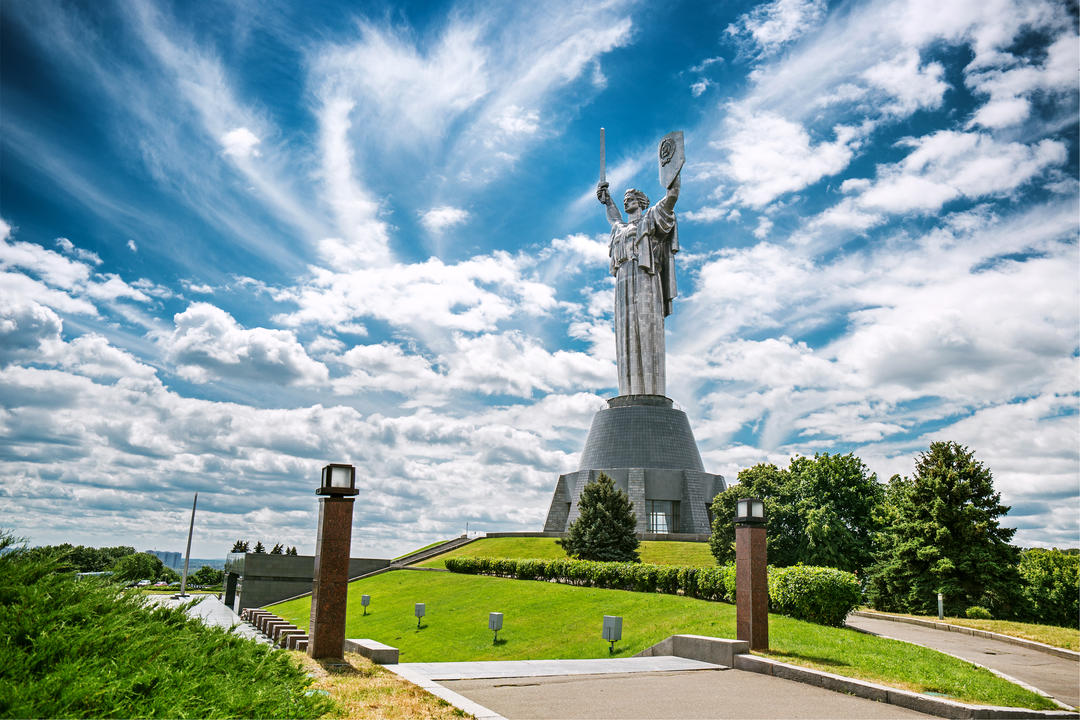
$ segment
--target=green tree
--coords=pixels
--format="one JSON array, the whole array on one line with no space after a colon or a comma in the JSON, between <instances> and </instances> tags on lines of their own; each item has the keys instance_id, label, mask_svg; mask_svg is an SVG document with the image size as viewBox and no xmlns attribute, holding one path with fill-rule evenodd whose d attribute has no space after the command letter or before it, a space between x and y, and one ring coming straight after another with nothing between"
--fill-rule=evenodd
<instances>
[{"instance_id":1,"label":"green tree","mask_svg":"<svg viewBox=\"0 0 1080 720\"><path fill-rule=\"evenodd\" d=\"M638 551L639 541L635 533L636 518L627 494L616 487L612 478L604 473L600 473L595 481L585 485L579 501L579 517L569 526L565 537L557 541L569 556L580 559L603 561L639 561Z\"/></svg>"},{"instance_id":2,"label":"green tree","mask_svg":"<svg viewBox=\"0 0 1080 720\"><path fill-rule=\"evenodd\" d=\"M255 546L253 551L254 553L263 554L266 552L264 547L260 540L258 541Z\"/></svg>"},{"instance_id":3,"label":"green tree","mask_svg":"<svg viewBox=\"0 0 1080 720\"><path fill-rule=\"evenodd\" d=\"M284 553L283 545L281 543L277 543L270 552L270 554L277 555L283 555Z\"/></svg>"},{"instance_id":4,"label":"green tree","mask_svg":"<svg viewBox=\"0 0 1080 720\"><path fill-rule=\"evenodd\" d=\"M159 581L163 581L170 584L179 583L181 580L181 576L173 569L167 566L163 566L162 570L158 578Z\"/></svg>"},{"instance_id":5,"label":"green tree","mask_svg":"<svg viewBox=\"0 0 1080 720\"><path fill-rule=\"evenodd\" d=\"M882 516L887 524L878 537L877 561L870 574L867 593L871 605L882 610L927 614L936 612L937 592L943 593L946 611L957 615L973 604L989 608L997 618L1009 615L1017 594L1019 579L1017 571L1018 551L1009 543L1016 529L1001 527L998 519L1010 509L1000 503L1000 493L994 492L992 473L965 447L951 441L931 443L928 451L917 456L913 478L893 478L886 493L889 504Z\"/></svg>"},{"instance_id":6,"label":"green tree","mask_svg":"<svg viewBox=\"0 0 1080 720\"><path fill-rule=\"evenodd\" d=\"M1031 620L1076 628L1080 622L1080 556L1055 549L1032 548L1021 552L1018 571L1022 581L1023 616Z\"/></svg>"},{"instance_id":7,"label":"green tree","mask_svg":"<svg viewBox=\"0 0 1080 720\"><path fill-rule=\"evenodd\" d=\"M238 539L234 544L230 552L237 553L246 553L249 549L249 545L247 541L240 540Z\"/></svg>"},{"instance_id":8,"label":"green tree","mask_svg":"<svg viewBox=\"0 0 1080 720\"><path fill-rule=\"evenodd\" d=\"M224 576L223 571L215 569L204 564L200 569L191 575L189 579L194 585L204 585L202 586L222 584Z\"/></svg>"},{"instance_id":9,"label":"green tree","mask_svg":"<svg viewBox=\"0 0 1080 720\"><path fill-rule=\"evenodd\" d=\"M862 461L852 454L838 455L823 453L812 458L797 456L791 459L788 468L782 470L771 464L761 464L739 472L738 483L716 497L711 507L713 517L710 548L720 564L734 561L734 522L736 501L741 497L761 497L765 503L769 564L782 567L802 563L809 565L831 567L858 573L869 567L873 558L874 537L879 525L878 511L885 490Z\"/></svg>"},{"instance_id":10,"label":"green tree","mask_svg":"<svg viewBox=\"0 0 1080 720\"><path fill-rule=\"evenodd\" d=\"M164 566L160 559L147 553L139 552L120 558L113 566L112 570L115 578L124 582L134 582L142 580L154 581L158 578Z\"/></svg>"},{"instance_id":11,"label":"green tree","mask_svg":"<svg viewBox=\"0 0 1080 720\"><path fill-rule=\"evenodd\" d=\"M289 548L289 549L286 553L287 555L292 556L297 556L298 554L297 547L293 546Z\"/></svg>"}]
</instances>

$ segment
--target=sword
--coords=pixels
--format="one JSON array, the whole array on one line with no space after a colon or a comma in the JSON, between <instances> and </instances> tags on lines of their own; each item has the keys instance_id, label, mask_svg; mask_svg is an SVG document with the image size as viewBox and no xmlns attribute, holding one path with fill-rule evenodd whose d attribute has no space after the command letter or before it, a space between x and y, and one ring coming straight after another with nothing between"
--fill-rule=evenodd
<instances>
[{"instance_id":1,"label":"sword","mask_svg":"<svg viewBox=\"0 0 1080 720\"><path fill-rule=\"evenodd\" d=\"M605 130L602 126L600 129L600 183L606 183L606 169L605 146Z\"/></svg>"}]
</instances>

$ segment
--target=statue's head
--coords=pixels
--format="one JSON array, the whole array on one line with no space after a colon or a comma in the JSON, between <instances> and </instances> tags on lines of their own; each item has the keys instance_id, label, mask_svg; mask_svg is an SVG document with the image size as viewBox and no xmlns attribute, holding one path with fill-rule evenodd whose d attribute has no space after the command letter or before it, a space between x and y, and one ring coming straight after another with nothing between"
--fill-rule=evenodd
<instances>
[{"instance_id":1,"label":"statue's head","mask_svg":"<svg viewBox=\"0 0 1080 720\"><path fill-rule=\"evenodd\" d=\"M624 209L629 211L629 203L631 199L635 200L640 211L644 212L650 206L650 201L647 195L643 192L634 188L629 188L624 195Z\"/></svg>"}]
</instances>

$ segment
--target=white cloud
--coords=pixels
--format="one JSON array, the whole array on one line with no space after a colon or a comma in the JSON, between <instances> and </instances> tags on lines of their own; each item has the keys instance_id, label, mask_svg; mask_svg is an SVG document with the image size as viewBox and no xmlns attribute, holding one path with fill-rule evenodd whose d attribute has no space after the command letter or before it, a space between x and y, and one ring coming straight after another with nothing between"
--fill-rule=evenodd
<instances>
[{"instance_id":1,"label":"white cloud","mask_svg":"<svg viewBox=\"0 0 1080 720\"><path fill-rule=\"evenodd\" d=\"M13 304L0 303L0 366L19 360L31 362L40 362L56 356L60 352L61 342L62 320L51 309L34 302L17 302Z\"/></svg>"},{"instance_id":2,"label":"white cloud","mask_svg":"<svg viewBox=\"0 0 1080 720\"><path fill-rule=\"evenodd\" d=\"M520 314L541 316L555 307L554 288L523 275L521 267L526 260L498 252L489 256L479 256L450 266L435 257L421 263L339 273L315 268L310 280L304 284L275 292L275 300L296 304L297 310L274 317L274 321L291 326L313 323L332 327L369 317L418 332L459 330L474 332L493 330L499 322Z\"/></svg>"},{"instance_id":3,"label":"white cloud","mask_svg":"<svg viewBox=\"0 0 1080 720\"><path fill-rule=\"evenodd\" d=\"M469 212L463 209L444 205L429 209L421 214L421 223L430 233L439 234L450 228L460 225L468 220Z\"/></svg>"},{"instance_id":4,"label":"white cloud","mask_svg":"<svg viewBox=\"0 0 1080 720\"><path fill-rule=\"evenodd\" d=\"M772 0L743 15L725 30L730 36L747 37L763 52L773 52L807 32L819 23L824 16L826 8L825 0Z\"/></svg>"},{"instance_id":5,"label":"white cloud","mask_svg":"<svg viewBox=\"0 0 1080 720\"><path fill-rule=\"evenodd\" d=\"M862 129L838 125L833 130L835 140L814 142L804 127L771 112L748 114L735 107L726 122L727 129L723 140L715 141L715 145L727 152L727 172L738 185L732 200L755 207L762 207L784 194L800 190L826 176L840 172L849 164L865 133Z\"/></svg>"},{"instance_id":6,"label":"white cloud","mask_svg":"<svg viewBox=\"0 0 1080 720\"><path fill-rule=\"evenodd\" d=\"M576 272L586 265L601 265L606 266L609 262L608 242L595 240L581 233L576 233L564 237L552 239L551 247L555 252L568 254L570 262L562 266L565 271Z\"/></svg>"},{"instance_id":7,"label":"white cloud","mask_svg":"<svg viewBox=\"0 0 1080 720\"><path fill-rule=\"evenodd\" d=\"M702 79L692 83L690 87L691 95L696 98L700 97L713 83L707 79Z\"/></svg>"},{"instance_id":8,"label":"white cloud","mask_svg":"<svg viewBox=\"0 0 1080 720\"><path fill-rule=\"evenodd\" d=\"M237 127L223 134L220 138L223 154L239 158L259 157L260 153L257 147L261 141L248 127Z\"/></svg>"},{"instance_id":9,"label":"white cloud","mask_svg":"<svg viewBox=\"0 0 1080 720\"><path fill-rule=\"evenodd\" d=\"M1072 33L1066 32L1048 47L1045 60L1041 65L1006 55L1000 64L983 63L972 68L965 74L965 83L976 92L989 96L988 101L977 110L968 125L990 128L1001 128L1015 125L1027 119L1031 112L1031 100L1039 91L1061 96L1076 92L1077 37Z\"/></svg>"},{"instance_id":10,"label":"white cloud","mask_svg":"<svg viewBox=\"0 0 1080 720\"><path fill-rule=\"evenodd\" d=\"M95 265L100 265L103 261L97 254L91 251L76 247L72 241L64 237L60 237L55 240L57 245L64 253L74 256L80 260L91 263Z\"/></svg>"},{"instance_id":11,"label":"white cloud","mask_svg":"<svg viewBox=\"0 0 1080 720\"><path fill-rule=\"evenodd\" d=\"M874 87L880 89L893 98L893 102L885 105L882 111L904 118L919 109L933 109L940 106L945 92L949 87L942 79L944 68L940 63L933 62L920 67L919 53L914 48L909 48L896 57L876 64L862 73L862 77Z\"/></svg>"},{"instance_id":12,"label":"white cloud","mask_svg":"<svg viewBox=\"0 0 1080 720\"><path fill-rule=\"evenodd\" d=\"M126 245L131 252L137 252L137 245L133 240L129 239L126 244Z\"/></svg>"},{"instance_id":13,"label":"white cloud","mask_svg":"<svg viewBox=\"0 0 1080 720\"><path fill-rule=\"evenodd\" d=\"M216 378L277 383L283 385L321 385L328 381L328 371L325 365L310 358L291 331L262 328L244 329L224 310L207 303L193 303L183 312L174 316L175 330L161 340L170 360L176 364L178 373L186 379L199 383L206 383Z\"/></svg>"},{"instance_id":14,"label":"white cloud","mask_svg":"<svg viewBox=\"0 0 1080 720\"><path fill-rule=\"evenodd\" d=\"M935 211L948 201L960 197L975 199L988 196L1003 196L1026 184L1049 168L1063 163L1066 158L1065 146L1059 141L1043 140L1031 146L1013 142L1001 142L986 134L939 131L928 136L904 141L913 150L899 163L878 167L878 176L874 184L862 192L857 201L862 208L893 213Z\"/></svg>"}]
</instances>

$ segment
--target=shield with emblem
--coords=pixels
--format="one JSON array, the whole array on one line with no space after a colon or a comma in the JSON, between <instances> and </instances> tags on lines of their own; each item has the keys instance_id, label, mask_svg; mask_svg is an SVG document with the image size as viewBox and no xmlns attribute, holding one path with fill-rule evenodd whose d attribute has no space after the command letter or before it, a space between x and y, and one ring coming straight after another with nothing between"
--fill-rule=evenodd
<instances>
[{"instance_id":1,"label":"shield with emblem","mask_svg":"<svg viewBox=\"0 0 1080 720\"><path fill-rule=\"evenodd\" d=\"M660 142L658 150L659 176L662 187L669 188L683 166L685 161L683 131L676 131L664 136Z\"/></svg>"}]
</instances>

